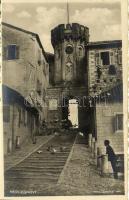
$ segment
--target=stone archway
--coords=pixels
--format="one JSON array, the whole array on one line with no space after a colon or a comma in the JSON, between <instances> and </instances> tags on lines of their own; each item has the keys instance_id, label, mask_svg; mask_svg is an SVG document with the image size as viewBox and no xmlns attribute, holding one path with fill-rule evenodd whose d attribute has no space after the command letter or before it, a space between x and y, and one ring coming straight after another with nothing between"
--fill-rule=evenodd
<instances>
[{"instance_id":1,"label":"stone archway","mask_svg":"<svg viewBox=\"0 0 129 200\"><path fill-rule=\"evenodd\" d=\"M83 96L78 96L70 95L72 96L67 96L63 99L62 112L62 118L63 120L68 119L69 111L69 100L72 100L73 99L77 101L78 105L78 129L83 132L85 133L89 131L90 128L90 124L91 120L90 121L91 114L90 116L89 108L87 104L87 100L85 96L81 95Z\"/></svg>"}]
</instances>

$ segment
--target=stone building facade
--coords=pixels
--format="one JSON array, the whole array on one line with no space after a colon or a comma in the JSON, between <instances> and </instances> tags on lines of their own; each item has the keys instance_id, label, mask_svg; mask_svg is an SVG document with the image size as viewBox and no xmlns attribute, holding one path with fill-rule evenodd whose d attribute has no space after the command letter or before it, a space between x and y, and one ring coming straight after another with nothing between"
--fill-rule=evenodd
<instances>
[{"instance_id":1,"label":"stone building facade","mask_svg":"<svg viewBox=\"0 0 129 200\"><path fill-rule=\"evenodd\" d=\"M78 106L78 129L86 134L92 133L92 136L95 137L98 146L104 150L103 141L105 139L111 140L116 152L123 152L123 132L117 134L113 132L113 127L114 113L122 113L122 98L120 101L114 100L109 102L105 101L112 95L115 99L114 94L115 88L122 84L122 42L118 40L111 41L89 42L89 28L76 23L70 24L60 24L51 31L51 40L54 50L54 54L48 53L45 52L37 34L29 32L7 24L3 24L3 84L17 92L31 105L36 109L33 109L35 121L41 122L44 120L47 122L47 128L60 130L62 127L62 120L68 120L69 108L69 100L76 99ZM31 113L33 111L26 108L27 112ZM120 93L117 91L117 97L120 98ZM97 98L101 98L98 105ZM14 52L13 54L9 54L10 50ZM23 104L19 103L20 106L24 108ZM122 115L117 117L122 120ZM106 123L107 129L104 128ZM38 123L36 127L40 127ZM5 132L9 132L4 128ZM106 107L104 106L106 102ZM120 142L118 147L118 142Z\"/></svg>"},{"instance_id":2,"label":"stone building facade","mask_svg":"<svg viewBox=\"0 0 129 200\"><path fill-rule=\"evenodd\" d=\"M53 121L53 115L57 122L56 124L59 129L62 120L68 120L68 105L70 99L76 99L79 105L78 107L79 121L79 128L84 130L86 128L88 120L86 116L86 110L84 107L82 110L83 97L87 96L88 92L88 86L87 82L88 78L87 69L87 57L88 53L85 47L89 41L89 29L82 25L75 23L71 24L62 24L54 28L51 32L51 40L54 50L54 54L53 69L51 66L50 76L49 76L51 84L47 91L48 97L48 117L49 121ZM52 107L52 104L56 106Z\"/></svg>"},{"instance_id":3,"label":"stone building facade","mask_svg":"<svg viewBox=\"0 0 129 200\"><path fill-rule=\"evenodd\" d=\"M78 129L83 132L87 137L91 132L93 140L95 139L96 146L102 154L105 154L104 140L110 140L112 146L119 159L119 169L123 172L124 137L123 130L123 112L122 69L122 41L118 40L109 41L89 42L89 29L79 24L74 23L65 25L62 24L53 29L51 33L51 40L54 50L54 54L51 58L51 69L49 75L51 84L47 90L48 100L48 126L51 127L61 129L61 121L68 118L69 99L76 99L78 103Z\"/></svg>"},{"instance_id":4,"label":"stone building facade","mask_svg":"<svg viewBox=\"0 0 129 200\"><path fill-rule=\"evenodd\" d=\"M123 87L121 83L120 84L115 86L110 90L109 89L108 94L111 94L107 96L107 92L103 93L96 103L95 114L95 118L96 124L95 122L96 142L96 146L98 150L99 153L105 155L106 151L104 144L104 140L108 140L110 141L110 145L112 146L117 157L117 163L116 163L118 174L122 177L123 177L124 171L124 140L123 121ZM113 172L112 169L111 164L112 163L108 162L108 170L111 174ZM100 98L103 96L105 98Z\"/></svg>"},{"instance_id":5,"label":"stone building facade","mask_svg":"<svg viewBox=\"0 0 129 200\"><path fill-rule=\"evenodd\" d=\"M123 123L123 111L122 84L122 75L122 41L118 40L114 41L107 41L91 42L87 45L88 53L88 95L91 99L92 105L89 112L91 116L91 120L90 131L96 139L97 145L101 150L102 154L105 152L104 141L106 139L110 140L112 145L114 149L117 154L124 154L123 131L123 125L122 130L116 131L114 127L117 119L121 118L118 122L118 126Z\"/></svg>"},{"instance_id":6,"label":"stone building facade","mask_svg":"<svg viewBox=\"0 0 129 200\"><path fill-rule=\"evenodd\" d=\"M4 85L3 86L3 120L4 140L4 153L5 155L14 151L18 148L20 148L22 144L28 140L32 139L32 142L36 142L34 140L39 124L39 119L38 121L39 114L37 109L31 106L32 105L28 103L30 102L26 102L24 97L19 93L15 90L11 89L11 88ZM26 105L25 103L27 103L27 107Z\"/></svg>"},{"instance_id":7,"label":"stone building facade","mask_svg":"<svg viewBox=\"0 0 129 200\"><path fill-rule=\"evenodd\" d=\"M4 124L4 130L6 134L7 140L10 139L9 132L14 131L21 137L21 144L29 134L33 135L36 130L36 123L38 128L41 122L47 118L47 108L45 98L48 85L49 81L49 66L45 52L41 43L38 35L34 33L21 29L5 23L4 22L2 28L3 34L3 76L3 85L12 91L12 89L17 97L19 93L19 95L24 98L24 102L25 106L20 104L18 108L19 114L15 112L15 107L14 109L14 113L12 113L12 103L11 106L9 101L6 106L4 102L4 109L8 110L8 114L10 114L10 120L7 120ZM32 107L36 109L37 113L33 120L31 113L31 108L28 112L30 112L30 117L35 127L31 126L31 134L29 130L28 132L27 126L24 126L24 123L21 123L20 129L18 129L17 121L14 125L13 130L6 128L11 126L12 121L11 118L15 118L15 114L20 116L17 118L24 118L23 121L27 119L27 113L28 107ZM13 103L15 105L15 98ZM13 140L12 143L16 143ZM5 144L6 149L7 144ZM17 138L13 138L14 140Z\"/></svg>"},{"instance_id":8,"label":"stone building facade","mask_svg":"<svg viewBox=\"0 0 129 200\"><path fill-rule=\"evenodd\" d=\"M117 40L115 41L90 42L87 47L88 51L88 81L89 95L94 96L94 95L102 93L104 91L108 90L121 82L122 78L122 42Z\"/></svg>"},{"instance_id":9,"label":"stone building facade","mask_svg":"<svg viewBox=\"0 0 129 200\"><path fill-rule=\"evenodd\" d=\"M119 84L111 89L111 90L107 92L111 95L101 99L99 99L96 103L96 130L97 136L96 134L97 145L101 150L103 153L105 149L103 144L105 139L111 141L111 145L112 145L116 154L124 154L124 144L123 139L124 141L123 132L123 91L122 84Z\"/></svg>"},{"instance_id":10,"label":"stone building facade","mask_svg":"<svg viewBox=\"0 0 129 200\"><path fill-rule=\"evenodd\" d=\"M122 43L120 40L108 41L93 42L89 42L89 29L79 24L74 23L72 24L68 24L66 25L62 24L53 29L51 33L51 39L54 50L54 57L50 73L50 77L52 77L51 85L48 89L48 97L52 98L48 100L48 104L49 106L49 101L55 105L55 108L48 109L48 117L51 122L54 115L58 122L59 120L59 125L62 119L66 119L68 115L68 105L64 106L64 98L69 99L75 98L78 102L78 111L79 129L85 132L85 133L92 132L93 136L97 134L96 129L96 112L95 114L96 102L92 108L90 106L91 102L94 102L95 98L105 92L110 90L122 82ZM59 102L63 102L62 104ZM58 107L57 105L61 105Z\"/></svg>"}]
</instances>

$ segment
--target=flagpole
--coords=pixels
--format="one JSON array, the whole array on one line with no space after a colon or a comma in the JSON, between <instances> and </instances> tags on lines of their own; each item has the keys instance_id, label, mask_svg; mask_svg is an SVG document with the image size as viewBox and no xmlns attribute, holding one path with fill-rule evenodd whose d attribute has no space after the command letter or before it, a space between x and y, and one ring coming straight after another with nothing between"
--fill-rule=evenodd
<instances>
[{"instance_id":1,"label":"flagpole","mask_svg":"<svg viewBox=\"0 0 129 200\"><path fill-rule=\"evenodd\" d=\"M67 22L69 25L69 5L67 1Z\"/></svg>"}]
</instances>

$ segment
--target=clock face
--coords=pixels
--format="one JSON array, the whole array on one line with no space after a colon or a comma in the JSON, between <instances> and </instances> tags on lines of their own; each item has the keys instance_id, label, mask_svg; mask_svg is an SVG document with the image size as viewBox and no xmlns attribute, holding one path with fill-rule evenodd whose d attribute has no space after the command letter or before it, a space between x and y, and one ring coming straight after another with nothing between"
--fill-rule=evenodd
<instances>
[{"instance_id":1,"label":"clock face","mask_svg":"<svg viewBox=\"0 0 129 200\"><path fill-rule=\"evenodd\" d=\"M73 53L73 49L72 45L67 45L66 49L65 50L66 53L68 54L72 54Z\"/></svg>"}]
</instances>

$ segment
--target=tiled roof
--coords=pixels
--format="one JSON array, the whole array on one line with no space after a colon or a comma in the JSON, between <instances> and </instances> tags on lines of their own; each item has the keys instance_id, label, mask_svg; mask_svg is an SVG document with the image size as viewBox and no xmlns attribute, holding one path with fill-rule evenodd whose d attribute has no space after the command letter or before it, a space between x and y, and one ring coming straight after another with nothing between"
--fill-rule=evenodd
<instances>
[{"instance_id":1,"label":"tiled roof","mask_svg":"<svg viewBox=\"0 0 129 200\"><path fill-rule=\"evenodd\" d=\"M108 41L103 41L89 42L86 47L86 48L91 49L107 48L121 48L122 46L122 40L112 40Z\"/></svg>"}]
</instances>

